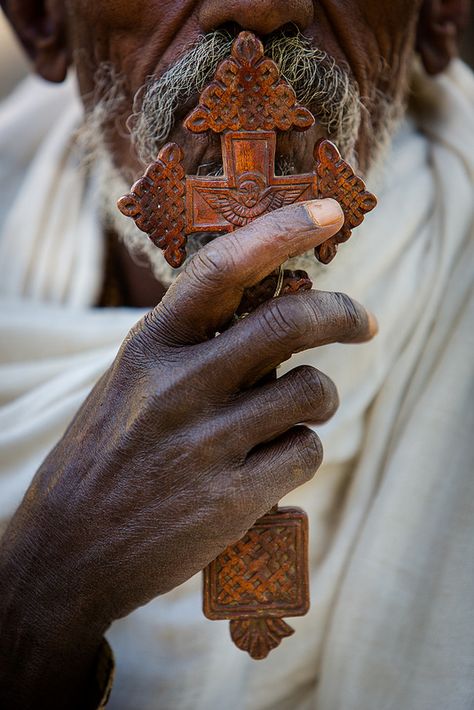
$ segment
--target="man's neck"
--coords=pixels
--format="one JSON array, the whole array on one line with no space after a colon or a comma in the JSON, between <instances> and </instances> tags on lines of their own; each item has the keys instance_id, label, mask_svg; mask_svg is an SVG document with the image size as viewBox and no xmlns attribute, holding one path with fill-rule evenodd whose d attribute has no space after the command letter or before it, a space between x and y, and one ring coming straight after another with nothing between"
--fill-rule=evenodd
<instances>
[{"instance_id":1,"label":"man's neck","mask_svg":"<svg viewBox=\"0 0 474 710\"><path fill-rule=\"evenodd\" d=\"M146 308L154 307L161 301L166 289L153 275L149 266L142 266L136 263L130 255L128 250L121 240L114 234L107 234L108 254L106 269L104 293L108 292L112 283L115 290L119 292L118 305L129 307ZM103 305L117 305L108 302L107 295L103 301Z\"/></svg>"}]
</instances>

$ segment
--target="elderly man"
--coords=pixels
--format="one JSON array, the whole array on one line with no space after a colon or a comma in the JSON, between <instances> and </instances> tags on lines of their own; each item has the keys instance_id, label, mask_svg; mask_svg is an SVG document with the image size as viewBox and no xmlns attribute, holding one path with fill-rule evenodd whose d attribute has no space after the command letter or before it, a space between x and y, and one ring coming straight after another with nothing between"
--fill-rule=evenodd
<instances>
[{"instance_id":1,"label":"elderly man","mask_svg":"<svg viewBox=\"0 0 474 710\"><path fill-rule=\"evenodd\" d=\"M2 5L38 74L59 88L31 78L6 102L0 117L1 172L0 275L2 310L0 511L6 528L0 551L0 704L6 708L92 708L100 706L110 677L104 634L115 652L116 676L109 707L126 709L267 708L462 710L472 707L474 692L474 577L471 376L472 302L469 298L473 218L474 138L474 81L455 56L469 1L405 0L175 0L171 2L3 0ZM214 338L238 307L243 292L285 261L308 265L306 253L338 231L344 218L336 201L324 200L282 208L225 237L193 239L194 256L175 280L154 246L115 210L115 202L169 138L184 146L188 173L218 173L220 156L215 144L185 134L181 124L240 28L254 31L318 121L315 129L279 139L277 161L281 173L304 172L315 137L333 137L345 157L356 161L379 198L379 207L328 268L308 266L318 290L277 298ZM282 497L304 483L289 499L303 504L310 514L312 610L294 624L297 632L264 661L255 662L231 645L226 625L201 617L199 571ZM293 355L274 382L261 378Z\"/></svg>"}]
</instances>

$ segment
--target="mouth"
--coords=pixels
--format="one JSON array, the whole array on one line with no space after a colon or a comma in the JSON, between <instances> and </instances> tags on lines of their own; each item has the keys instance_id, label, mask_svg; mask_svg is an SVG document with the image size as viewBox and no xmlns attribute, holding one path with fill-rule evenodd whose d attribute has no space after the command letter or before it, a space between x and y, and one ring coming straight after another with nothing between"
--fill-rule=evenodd
<instances>
[{"instance_id":1,"label":"mouth","mask_svg":"<svg viewBox=\"0 0 474 710\"><path fill-rule=\"evenodd\" d=\"M226 101L229 93L237 90L236 80L240 91L248 90L250 77L258 99L257 106L268 98L267 93L273 91L275 86L267 87L259 72L258 53L264 51L266 60L272 62L283 83L291 87L301 108L311 107L311 113L321 122L312 129L304 130L308 124L300 127L301 131L277 132L276 174L290 175L312 170L312 149L318 139L334 136L344 154L348 155L347 144L355 137L355 130L347 122L354 112L355 90L348 78L323 51L311 46L305 37L284 35L269 42L252 48L257 59L252 59L252 70L235 80L221 71L218 81L217 93L208 90L205 98L213 104L213 111L217 110L215 102ZM222 170L220 142L215 136L205 137L200 129L192 139L182 124L199 104L202 92L216 80L216 67L236 60L230 56L230 35L226 34L225 41L212 34L206 36L162 74L156 73L142 97L142 103L130 124L136 130L138 151L140 161L147 164L153 159L158 147L171 140L182 146L186 156L185 169L189 174L209 175L218 174Z\"/></svg>"}]
</instances>

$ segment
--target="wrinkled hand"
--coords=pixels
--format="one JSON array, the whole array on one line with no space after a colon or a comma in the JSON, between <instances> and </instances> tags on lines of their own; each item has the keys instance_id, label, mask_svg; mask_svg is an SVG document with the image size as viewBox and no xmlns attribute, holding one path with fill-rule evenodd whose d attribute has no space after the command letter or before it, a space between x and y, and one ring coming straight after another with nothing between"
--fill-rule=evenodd
<instances>
[{"instance_id":1,"label":"wrinkled hand","mask_svg":"<svg viewBox=\"0 0 474 710\"><path fill-rule=\"evenodd\" d=\"M214 240L197 254L157 306L130 331L113 364L90 394L67 431L38 472L5 537L0 562L10 576L6 619L13 613L39 626L48 643L68 654L67 641L58 637L57 627L91 649L111 622L189 578L218 555L227 545L241 537L252 523L287 493L312 477L322 461L322 449L316 434L300 422L324 422L334 413L338 402L336 388L326 375L310 367L298 367L276 381L261 383L263 377L295 352L332 342L360 342L372 337L376 328L365 309L343 294L310 291L272 300L216 337L238 307L244 289L259 282L289 257L311 249L339 230L343 214L333 199L311 202L314 217L303 203L270 214L233 233Z\"/></svg>"}]
</instances>

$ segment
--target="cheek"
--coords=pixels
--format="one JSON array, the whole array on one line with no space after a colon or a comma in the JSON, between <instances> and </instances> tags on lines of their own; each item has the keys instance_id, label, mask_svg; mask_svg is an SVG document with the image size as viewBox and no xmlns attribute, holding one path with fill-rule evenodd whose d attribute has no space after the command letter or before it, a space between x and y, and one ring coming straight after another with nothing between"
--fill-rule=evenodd
<instances>
[{"instance_id":1,"label":"cheek","mask_svg":"<svg viewBox=\"0 0 474 710\"><path fill-rule=\"evenodd\" d=\"M386 47L389 54L392 47L398 47L404 44L412 33L418 18L422 0L368 0L358 0L369 31L380 37L382 48Z\"/></svg>"},{"instance_id":2,"label":"cheek","mask_svg":"<svg viewBox=\"0 0 474 710\"><path fill-rule=\"evenodd\" d=\"M181 47L180 37L184 35L186 41L192 40L193 12L198 0L141 0L137 2L130 0L71 0L69 7L69 35L82 93L87 95L93 87L95 73L100 64L106 62L111 64L115 70L126 78L129 90L133 93L145 82L147 76L160 70L160 64Z\"/></svg>"},{"instance_id":3,"label":"cheek","mask_svg":"<svg viewBox=\"0 0 474 710\"><path fill-rule=\"evenodd\" d=\"M141 24L144 17L153 13L156 3L145 0L138 2L132 2L125 0L100 0L100 2L95 2L91 0L81 0L83 1L70 3L71 11L74 21L87 25L92 32L100 27L107 27L112 30L122 30L120 31L132 30L137 24Z\"/></svg>"},{"instance_id":4,"label":"cheek","mask_svg":"<svg viewBox=\"0 0 474 710\"><path fill-rule=\"evenodd\" d=\"M358 82L362 95L371 96L374 86L396 83L400 64L404 64L414 46L415 30L421 0L319 0L315 5L315 22L312 28L314 41L328 51L339 62L346 62Z\"/></svg>"},{"instance_id":5,"label":"cheek","mask_svg":"<svg viewBox=\"0 0 474 710\"><path fill-rule=\"evenodd\" d=\"M136 3L125 0L101 0L97 2L90 0L80 0L76 2L70 2L68 34L81 89L87 94L93 86L94 75L102 61L111 63L118 72L122 71L124 59L133 51L137 41L137 36L143 24L145 15L149 16L155 4L144 0Z\"/></svg>"},{"instance_id":6,"label":"cheek","mask_svg":"<svg viewBox=\"0 0 474 710\"><path fill-rule=\"evenodd\" d=\"M177 17L184 23L195 7L199 0L77 0L69 0L69 13L74 23L78 23L93 33L102 32L126 34L141 36L145 33L151 34L162 27L166 30L168 26L174 26Z\"/></svg>"}]
</instances>

